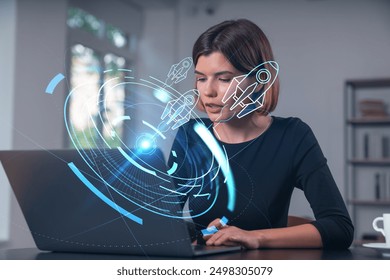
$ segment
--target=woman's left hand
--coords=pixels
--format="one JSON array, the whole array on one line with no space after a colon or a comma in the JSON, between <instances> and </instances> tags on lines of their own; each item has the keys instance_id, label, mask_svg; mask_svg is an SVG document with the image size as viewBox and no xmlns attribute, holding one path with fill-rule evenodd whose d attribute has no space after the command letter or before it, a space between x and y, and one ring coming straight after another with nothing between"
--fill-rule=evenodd
<instances>
[{"instance_id":1,"label":"woman's left hand","mask_svg":"<svg viewBox=\"0 0 390 280\"><path fill-rule=\"evenodd\" d=\"M225 226L220 229L214 234L207 237L206 245L210 245L219 246L219 245L234 246L240 246L244 247L248 249L256 249L260 247L260 240L258 232L250 231L243 230L234 226Z\"/></svg>"}]
</instances>

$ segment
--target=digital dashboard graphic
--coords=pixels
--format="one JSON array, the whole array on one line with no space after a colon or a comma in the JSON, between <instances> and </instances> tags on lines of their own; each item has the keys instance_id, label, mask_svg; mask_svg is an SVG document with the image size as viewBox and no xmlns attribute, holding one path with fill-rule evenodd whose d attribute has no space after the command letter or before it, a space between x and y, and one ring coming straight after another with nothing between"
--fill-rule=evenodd
<instances>
[{"instance_id":1,"label":"digital dashboard graphic","mask_svg":"<svg viewBox=\"0 0 390 280\"><path fill-rule=\"evenodd\" d=\"M129 69L115 69L116 74L100 85L94 87L99 89L90 97L93 101L86 99L84 105L79 109L78 116L88 119L89 127L80 134L69 116L70 106L72 98L85 95L86 90L92 90L87 83L73 88L66 97L63 110L65 124L70 140L88 167L88 171L79 169L73 162L69 162L68 166L83 184L104 203L125 217L140 225L144 222L143 217L138 215L137 211L129 211L127 205L136 206L141 209L166 217L180 219L200 216L210 210L217 199L220 186L219 175L223 176L229 195L229 200L226 205L226 212L234 211L235 199L235 190L234 179L229 169L229 163L226 153L214 138L194 109L199 99L199 92L194 89L181 93L172 87L185 78L193 63L191 58L185 58L170 68L165 83L151 76L146 79L137 79ZM206 161L199 162L198 152L188 151L188 160L194 168L190 177L182 177L177 174L180 160L175 150L170 151L169 157L173 159L172 165L168 167L160 148L168 139L173 137L179 128L188 123L190 119L195 120L192 128L208 148ZM109 94L115 94L116 87L129 87L163 93L169 100L165 105L156 101L138 103L125 100L123 106L126 110L124 115L111 117L108 106ZM55 88L65 77L60 72L48 84L46 93L53 94ZM125 125L129 128L127 137L133 140L131 145L116 132L119 125ZM195 201L198 206L196 210L182 208L187 199ZM102 184L94 185L85 173L98 179ZM144 112L140 120L136 113L140 111ZM102 109L94 112L96 105ZM155 114L160 114L160 118L155 118ZM109 69L105 73L113 71Z\"/></svg>"},{"instance_id":2,"label":"digital dashboard graphic","mask_svg":"<svg viewBox=\"0 0 390 280\"><path fill-rule=\"evenodd\" d=\"M67 164L77 178L99 199L121 215L140 225L144 223L143 217L139 215L137 209L145 210L155 214L175 219L194 218L205 214L212 208L218 198L219 189L223 186L227 188L226 216L235 209L236 191L233 174L230 169L229 159L223 145L220 145L194 109L199 101L200 93L194 88L181 93L173 87L186 78L193 64L192 59L188 57L171 66L164 82L151 76L145 79L136 77L130 69L108 69L103 72L112 74L93 88L98 89L87 97L78 111L78 116L88 121L88 127L80 133L69 115L72 98L84 97L87 91L92 92L89 83L82 84L72 89L65 99L63 111L66 129L71 142L88 167L88 170L81 170L72 161ZM224 104L230 99L235 100L230 110L241 107L237 117L241 118L263 106L266 94L275 81L279 71L279 65L274 61L267 61L257 66L248 73L234 78L223 98ZM184 154L179 154L173 149L165 156L160 148L175 136L179 128L187 125L201 140L208 150L194 150L183 145ZM110 95L115 93L115 88L125 88L142 92L146 90L164 96L166 103L160 102L156 99L145 98L140 101L125 99L121 105L125 109L123 115L110 115L109 103ZM66 77L59 72L47 85L46 94L53 94L57 85ZM181 177L180 169L183 155L190 166L189 176ZM118 133L118 126L126 126L127 136ZM92 176L100 182L99 186L91 182L87 176ZM197 205L196 210L184 205ZM167 166L166 156L170 158L170 166ZM223 221L228 222L224 215Z\"/></svg>"}]
</instances>

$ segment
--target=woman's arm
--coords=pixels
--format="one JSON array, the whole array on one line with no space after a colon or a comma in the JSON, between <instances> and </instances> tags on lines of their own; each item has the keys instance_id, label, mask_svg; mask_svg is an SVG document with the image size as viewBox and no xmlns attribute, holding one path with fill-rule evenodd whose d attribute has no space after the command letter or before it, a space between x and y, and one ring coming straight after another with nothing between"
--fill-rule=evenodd
<instances>
[{"instance_id":1,"label":"woman's arm","mask_svg":"<svg viewBox=\"0 0 390 280\"><path fill-rule=\"evenodd\" d=\"M295 147L292 159L292 170L295 175L294 186L302 190L312 209L315 219L311 224L315 227L321 236L323 249L344 249L349 247L353 239L354 228L345 204L343 199L329 168L318 142L309 126L300 121L294 134L296 138L293 142L298 143Z\"/></svg>"},{"instance_id":2,"label":"woman's arm","mask_svg":"<svg viewBox=\"0 0 390 280\"><path fill-rule=\"evenodd\" d=\"M266 248L322 248L322 241L321 236L316 227L311 224L305 224L291 227L273 229L259 230L258 229L257 233L259 237L260 245L259 247Z\"/></svg>"},{"instance_id":3,"label":"woman's arm","mask_svg":"<svg viewBox=\"0 0 390 280\"><path fill-rule=\"evenodd\" d=\"M248 231L233 226L220 227L219 231L211 236L206 236L206 245L216 245L214 246L223 245L231 246L240 245L248 249L267 248L323 248L321 236L316 227L311 224L305 224L284 228L268 229ZM210 224L210 226L217 225L217 219Z\"/></svg>"}]
</instances>

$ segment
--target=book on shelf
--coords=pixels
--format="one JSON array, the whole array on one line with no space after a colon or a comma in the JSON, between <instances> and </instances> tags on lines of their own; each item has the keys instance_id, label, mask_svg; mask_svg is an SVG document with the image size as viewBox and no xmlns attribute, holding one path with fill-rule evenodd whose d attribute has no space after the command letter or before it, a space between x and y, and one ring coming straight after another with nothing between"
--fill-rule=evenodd
<instances>
[{"instance_id":1,"label":"book on shelf","mask_svg":"<svg viewBox=\"0 0 390 280\"><path fill-rule=\"evenodd\" d=\"M360 113L363 118L385 118L389 117L388 113L387 112L386 104L383 100L375 99L363 99L359 101L358 105Z\"/></svg>"}]
</instances>

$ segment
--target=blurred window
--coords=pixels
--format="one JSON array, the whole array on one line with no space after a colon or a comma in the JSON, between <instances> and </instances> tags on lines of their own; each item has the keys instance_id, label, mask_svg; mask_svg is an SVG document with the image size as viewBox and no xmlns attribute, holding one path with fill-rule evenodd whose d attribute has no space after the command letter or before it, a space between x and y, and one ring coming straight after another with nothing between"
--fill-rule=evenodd
<instances>
[{"instance_id":1,"label":"blurred window","mask_svg":"<svg viewBox=\"0 0 390 280\"><path fill-rule=\"evenodd\" d=\"M110 137L112 132L105 129L108 120L113 120L124 115L125 108L126 90L124 86L105 86L98 95L99 88L105 83L115 78L115 83L119 83L124 80L123 73L117 69L128 69L132 66L129 58L135 50L135 36L126 33L119 28L100 19L78 8L71 7L68 11L68 17L67 22L70 40L70 58L69 69L71 90L81 85L83 89L82 94L73 94L69 102L68 122L72 124L82 147L87 148L93 148L100 145L100 134L108 144L113 147L120 145L119 139L124 135L122 121L114 129L118 137ZM73 143L68 140L68 146L73 148ZM89 114L85 114L87 107Z\"/></svg>"},{"instance_id":2,"label":"blurred window","mask_svg":"<svg viewBox=\"0 0 390 280\"><path fill-rule=\"evenodd\" d=\"M72 7L68 9L68 16L67 23L69 27L74 28L79 28L85 31L95 35L98 35L102 27L102 21L100 21L94 16L80 9Z\"/></svg>"}]
</instances>

